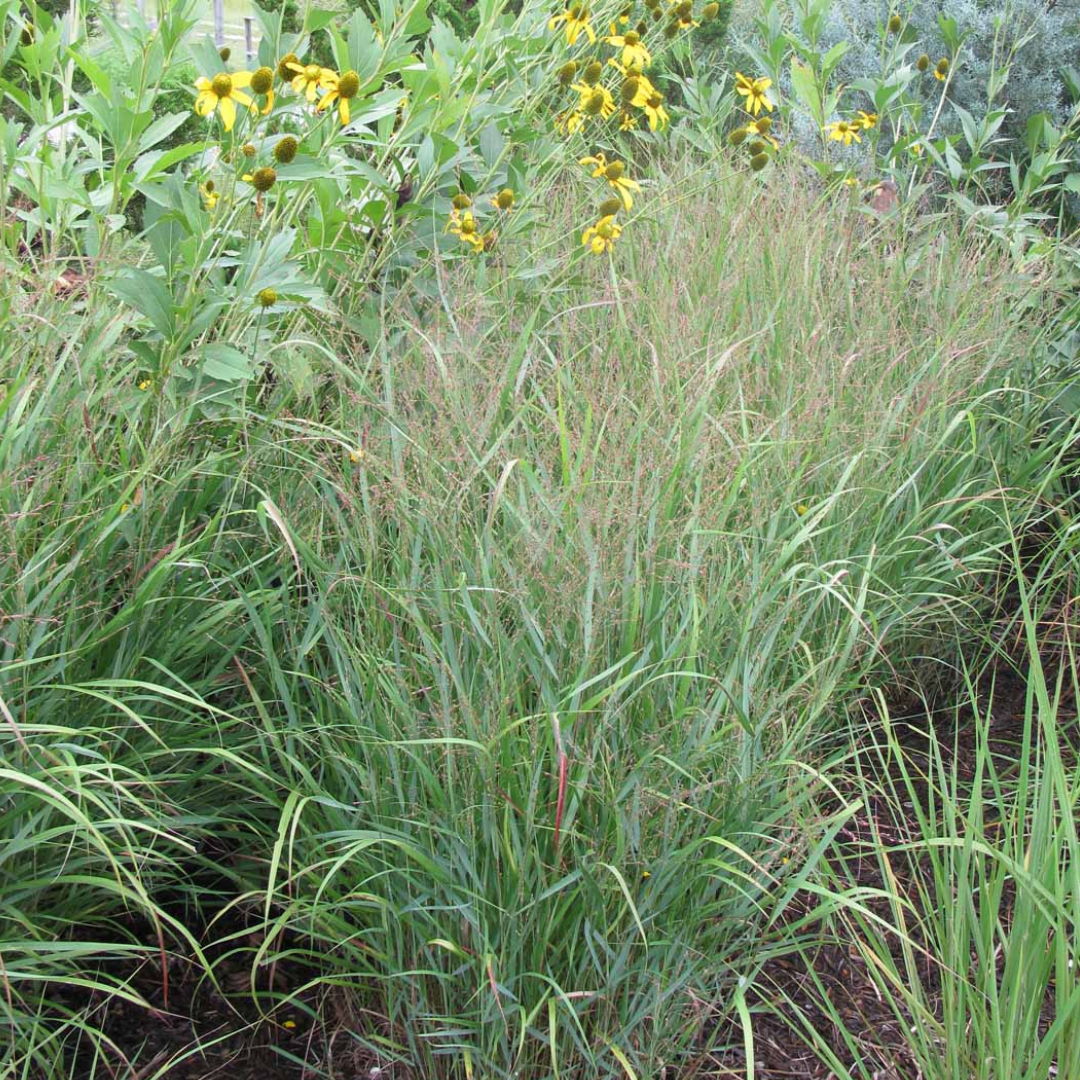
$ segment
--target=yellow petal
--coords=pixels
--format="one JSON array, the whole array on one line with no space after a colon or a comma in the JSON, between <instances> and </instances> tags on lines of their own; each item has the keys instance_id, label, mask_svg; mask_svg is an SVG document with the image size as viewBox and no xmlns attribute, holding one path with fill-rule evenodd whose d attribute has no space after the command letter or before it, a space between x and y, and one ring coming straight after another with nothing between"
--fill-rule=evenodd
<instances>
[{"instance_id":1,"label":"yellow petal","mask_svg":"<svg viewBox=\"0 0 1080 1080\"><path fill-rule=\"evenodd\" d=\"M234 90L230 97L234 98L242 104L248 106L253 106L253 99L247 94Z\"/></svg>"},{"instance_id":2,"label":"yellow petal","mask_svg":"<svg viewBox=\"0 0 1080 1080\"><path fill-rule=\"evenodd\" d=\"M628 211L632 208L633 200L628 189L622 186L617 186L616 190L622 200L624 207Z\"/></svg>"},{"instance_id":3,"label":"yellow petal","mask_svg":"<svg viewBox=\"0 0 1080 1080\"><path fill-rule=\"evenodd\" d=\"M195 101L194 107L197 114L201 116L209 116L214 110L217 104L218 100L217 96L208 90L203 90L198 95Z\"/></svg>"},{"instance_id":4,"label":"yellow petal","mask_svg":"<svg viewBox=\"0 0 1080 1080\"><path fill-rule=\"evenodd\" d=\"M238 71L230 75L232 82L233 88L245 88L250 86L252 77L252 73L248 71Z\"/></svg>"},{"instance_id":5,"label":"yellow petal","mask_svg":"<svg viewBox=\"0 0 1080 1080\"><path fill-rule=\"evenodd\" d=\"M298 63L290 62L286 64L286 69L292 70L298 73L303 74L304 70L304 66Z\"/></svg>"},{"instance_id":6,"label":"yellow petal","mask_svg":"<svg viewBox=\"0 0 1080 1080\"><path fill-rule=\"evenodd\" d=\"M332 90L320 99L316 107L316 111L322 111L329 107L338 96L337 90Z\"/></svg>"},{"instance_id":7,"label":"yellow petal","mask_svg":"<svg viewBox=\"0 0 1080 1080\"><path fill-rule=\"evenodd\" d=\"M198 77L194 84L197 89L202 90L208 90L211 86L211 81L205 77Z\"/></svg>"},{"instance_id":8,"label":"yellow petal","mask_svg":"<svg viewBox=\"0 0 1080 1080\"><path fill-rule=\"evenodd\" d=\"M599 236L595 236L591 242L591 250L596 254L602 254L605 249L605 240Z\"/></svg>"},{"instance_id":9,"label":"yellow petal","mask_svg":"<svg viewBox=\"0 0 1080 1080\"><path fill-rule=\"evenodd\" d=\"M299 74L293 78L291 83L292 89L298 93L302 92L306 84L306 80L301 69L301 74ZM287 66L291 68L296 66L291 64Z\"/></svg>"},{"instance_id":10,"label":"yellow petal","mask_svg":"<svg viewBox=\"0 0 1080 1080\"><path fill-rule=\"evenodd\" d=\"M339 105L339 114L343 125L347 126L350 122L350 111L349 100L341 97Z\"/></svg>"},{"instance_id":11,"label":"yellow petal","mask_svg":"<svg viewBox=\"0 0 1080 1080\"><path fill-rule=\"evenodd\" d=\"M317 94L317 82L313 81L307 84L306 97L308 102L311 103L315 101Z\"/></svg>"},{"instance_id":12,"label":"yellow petal","mask_svg":"<svg viewBox=\"0 0 1080 1080\"><path fill-rule=\"evenodd\" d=\"M221 115L226 131L231 131L234 125L236 112L234 102L229 98L222 98L219 105Z\"/></svg>"},{"instance_id":13,"label":"yellow petal","mask_svg":"<svg viewBox=\"0 0 1080 1080\"><path fill-rule=\"evenodd\" d=\"M261 112L262 115L266 115L270 113L273 107L275 97L275 93L273 89L270 89L267 94L267 100L265 108Z\"/></svg>"}]
</instances>

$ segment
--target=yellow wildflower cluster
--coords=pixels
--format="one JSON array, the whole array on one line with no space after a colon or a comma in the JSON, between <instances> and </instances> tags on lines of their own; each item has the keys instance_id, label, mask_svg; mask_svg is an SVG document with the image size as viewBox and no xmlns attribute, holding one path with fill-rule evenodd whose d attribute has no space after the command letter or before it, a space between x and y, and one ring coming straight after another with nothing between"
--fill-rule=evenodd
<instances>
[{"instance_id":1,"label":"yellow wildflower cluster","mask_svg":"<svg viewBox=\"0 0 1080 1080\"><path fill-rule=\"evenodd\" d=\"M873 129L878 124L878 116L874 113L870 113L860 110L855 117L849 120L841 119L826 125L824 131L828 134L830 141L837 141L846 146L861 142L861 133Z\"/></svg>"},{"instance_id":2,"label":"yellow wildflower cluster","mask_svg":"<svg viewBox=\"0 0 1080 1080\"><path fill-rule=\"evenodd\" d=\"M663 0L644 0L642 16L632 27L633 7L626 7L610 25L608 34L601 38L592 23L592 15L587 5L575 3L549 20L548 28L565 34L567 45L573 48L581 41L607 46L609 50L593 57L568 60L558 71L558 83L577 95L576 101L556 118L557 129L572 134L616 117L619 131L639 129L643 120L654 133L669 123L663 95L644 73L652 63L656 46L674 38L680 31L698 26L699 22L693 17L693 0L667 0L666 11ZM716 19L720 4L711 1L701 9L702 21Z\"/></svg>"},{"instance_id":3,"label":"yellow wildflower cluster","mask_svg":"<svg viewBox=\"0 0 1080 1080\"><path fill-rule=\"evenodd\" d=\"M478 254L492 250L497 243L498 233L494 228L483 229L472 198L464 192L459 192L452 200L450 215L446 230L455 235L471 249L471 253ZM514 211L516 199L515 192L509 187L500 190L487 201L496 214L509 215Z\"/></svg>"},{"instance_id":4,"label":"yellow wildflower cluster","mask_svg":"<svg viewBox=\"0 0 1080 1080\"><path fill-rule=\"evenodd\" d=\"M208 117L219 112L226 133L232 131L236 121L238 105L254 113L269 114L275 103L275 79L290 86L320 113L336 105L341 123L346 126L350 121L350 102L359 93L361 86L359 77L355 71L337 72L314 63L303 64L295 54L289 53L278 62L276 70L263 66L254 71L220 72L211 78L203 76L197 79L195 85L197 92L194 109L201 116ZM262 98L262 108L259 103L255 98Z\"/></svg>"},{"instance_id":5,"label":"yellow wildflower cluster","mask_svg":"<svg viewBox=\"0 0 1080 1080\"><path fill-rule=\"evenodd\" d=\"M633 192L641 192L640 184L627 175L625 163L618 159L609 160L603 152L582 158L580 164L590 170L593 178L600 179L612 189L612 193L600 204L598 220L582 232L582 244L589 247L596 254L602 254L609 249L622 232L622 227L616 219L620 210L630 211L633 204Z\"/></svg>"},{"instance_id":6,"label":"yellow wildflower cluster","mask_svg":"<svg viewBox=\"0 0 1080 1080\"><path fill-rule=\"evenodd\" d=\"M768 93L773 81L764 77L750 78L737 71L735 77L735 91L743 100L742 105L745 115L743 124L731 132L729 140L733 146L745 146L750 156L750 166L755 171L761 171L769 162L769 151L779 149L779 144L773 133L773 121L770 114L776 106Z\"/></svg>"}]
</instances>

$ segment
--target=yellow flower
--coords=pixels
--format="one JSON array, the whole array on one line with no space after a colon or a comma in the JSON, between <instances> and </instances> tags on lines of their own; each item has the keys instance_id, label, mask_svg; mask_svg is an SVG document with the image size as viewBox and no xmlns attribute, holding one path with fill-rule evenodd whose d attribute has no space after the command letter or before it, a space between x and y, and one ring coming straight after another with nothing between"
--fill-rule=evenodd
<instances>
[{"instance_id":1,"label":"yellow flower","mask_svg":"<svg viewBox=\"0 0 1080 1080\"><path fill-rule=\"evenodd\" d=\"M876 113L867 113L859 109L858 115L853 122L864 130L871 130L877 125L879 117Z\"/></svg>"},{"instance_id":2,"label":"yellow flower","mask_svg":"<svg viewBox=\"0 0 1080 1080\"><path fill-rule=\"evenodd\" d=\"M841 142L846 146L851 145L852 141L857 143L861 142L860 127L857 123L853 123L843 120L838 120L827 125L824 130L829 133L829 140Z\"/></svg>"},{"instance_id":3,"label":"yellow flower","mask_svg":"<svg viewBox=\"0 0 1080 1080\"><path fill-rule=\"evenodd\" d=\"M640 34L634 30L628 30L622 35L616 34L616 27L611 25L611 35L606 39L606 43L621 49L621 62L625 67L638 62L642 68L649 66L652 58L649 51L641 41Z\"/></svg>"},{"instance_id":4,"label":"yellow flower","mask_svg":"<svg viewBox=\"0 0 1080 1080\"><path fill-rule=\"evenodd\" d=\"M472 212L468 210L460 213L455 207L451 212L451 219L447 227L448 231L458 236L461 240L470 245L475 253L481 253L484 249L484 241Z\"/></svg>"},{"instance_id":5,"label":"yellow flower","mask_svg":"<svg viewBox=\"0 0 1080 1080\"><path fill-rule=\"evenodd\" d=\"M851 188L858 188L860 185L860 180L854 176L846 176L842 182L844 186Z\"/></svg>"},{"instance_id":6,"label":"yellow flower","mask_svg":"<svg viewBox=\"0 0 1080 1080\"><path fill-rule=\"evenodd\" d=\"M655 91L643 105L643 110L648 120L650 129L654 131L665 128L670 118L663 106L663 96Z\"/></svg>"},{"instance_id":7,"label":"yellow flower","mask_svg":"<svg viewBox=\"0 0 1080 1080\"><path fill-rule=\"evenodd\" d=\"M756 116L763 108L767 111L772 111L774 105L766 93L772 84L772 80L765 78L750 79L740 73L736 72L736 92L746 98L745 106L746 110Z\"/></svg>"},{"instance_id":8,"label":"yellow flower","mask_svg":"<svg viewBox=\"0 0 1080 1080\"><path fill-rule=\"evenodd\" d=\"M205 184L201 185L199 189L204 201L205 208L211 211L215 208L220 196L216 190L213 180L208 180Z\"/></svg>"},{"instance_id":9,"label":"yellow flower","mask_svg":"<svg viewBox=\"0 0 1080 1080\"><path fill-rule=\"evenodd\" d=\"M909 152L918 157L924 156L924 148L920 142L914 142L909 147Z\"/></svg>"},{"instance_id":10,"label":"yellow flower","mask_svg":"<svg viewBox=\"0 0 1080 1080\"><path fill-rule=\"evenodd\" d=\"M749 122L741 131L745 134L738 140L740 143L750 136L754 136L767 142L775 149L779 149L779 142L769 133L773 122L766 116Z\"/></svg>"},{"instance_id":11,"label":"yellow flower","mask_svg":"<svg viewBox=\"0 0 1080 1080\"><path fill-rule=\"evenodd\" d=\"M199 77L194 84L199 93L196 98L194 107L197 114L206 117L212 115L215 110L219 110L226 131L231 131L235 123L236 101L249 108L252 104L251 96L240 91L251 84L252 73L245 71L230 73L221 73L210 79Z\"/></svg>"},{"instance_id":12,"label":"yellow flower","mask_svg":"<svg viewBox=\"0 0 1080 1080\"><path fill-rule=\"evenodd\" d=\"M948 58L942 57L935 66L934 77L939 81L945 81L949 73L950 63Z\"/></svg>"},{"instance_id":13,"label":"yellow flower","mask_svg":"<svg viewBox=\"0 0 1080 1080\"><path fill-rule=\"evenodd\" d=\"M593 168L592 177L605 178L614 190L615 194L621 198L624 207L628 211L632 208L633 202L631 191L641 192L640 184L625 175L625 164L619 160L608 161L602 152L596 155L580 159L580 165Z\"/></svg>"},{"instance_id":14,"label":"yellow flower","mask_svg":"<svg viewBox=\"0 0 1080 1080\"><path fill-rule=\"evenodd\" d=\"M145 392L149 390L152 386L152 379L146 378L139 381L137 385L139 390Z\"/></svg>"},{"instance_id":15,"label":"yellow flower","mask_svg":"<svg viewBox=\"0 0 1080 1080\"><path fill-rule=\"evenodd\" d=\"M307 101L312 104L316 99L317 88L330 89L330 80L335 77L335 73L316 64L303 65L290 62L285 66L294 73L291 84L294 91L305 94Z\"/></svg>"},{"instance_id":16,"label":"yellow flower","mask_svg":"<svg viewBox=\"0 0 1080 1080\"><path fill-rule=\"evenodd\" d=\"M624 109L620 115L619 130L623 131L635 130L638 125L638 118L632 113Z\"/></svg>"},{"instance_id":17,"label":"yellow flower","mask_svg":"<svg viewBox=\"0 0 1080 1080\"><path fill-rule=\"evenodd\" d=\"M508 212L512 212L515 200L515 194L513 190L509 188L504 188L495 195L491 200L493 207L498 210Z\"/></svg>"},{"instance_id":18,"label":"yellow flower","mask_svg":"<svg viewBox=\"0 0 1080 1080\"><path fill-rule=\"evenodd\" d=\"M338 101L340 118L342 125L348 125L350 121L350 112L349 101L358 93L360 86L359 78L356 72L351 70L339 75L330 71L325 71L325 78L319 83L328 92L322 97L316 109L321 111L332 106L335 100Z\"/></svg>"},{"instance_id":19,"label":"yellow flower","mask_svg":"<svg viewBox=\"0 0 1080 1080\"><path fill-rule=\"evenodd\" d=\"M597 116L604 120L610 117L616 110L616 104L610 91L601 85L590 86L584 83L576 83L570 88L579 93L579 103L575 111L586 116Z\"/></svg>"},{"instance_id":20,"label":"yellow flower","mask_svg":"<svg viewBox=\"0 0 1080 1080\"><path fill-rule=\"evenodd\" d=\"M582 129L585 125L587 120L587 116L581 112L576 110L566 114L561 114L556 117L555 123L557 131L563 131L572 134Z\"/></svg>"},{"instance_id":21,"label":"yellow flower","mask_svg":"<svg viewBox=\"0 0 1080 1080\"><path fill-rule=\"evenodd\" d=\"M621 234L622 228L615 220L614 215L605 215L598 220L596 224L587 228L582 235L582 244L591 248L592 252L599 255L608 249Z\"/></svg>"},{"instance_id":22,"label":"yellow flower","mask_svg":"<svg viewBox=\"0 0 1080 1080\"><path fill-rule=\"evenodd\" d=\"M596 35L590 24L590 15L587 8L580 4L574 4L563 12L551 18L548 25L550 30L555 30L560 23L565 23L565 30L568 44L573 46L583 31L587 36L590 43L596 43Z\"/></svg>"},{"instance_id":23,"label":"yellow flower","mask_svg":"<svg viewBox=\"0 0 1080 1080\"><path fill-rule=\"evenodd\" d=\"M350 462L354 464L362 462L366 456L365 451L362 447L358 447L355 449L349 451L348 455Z\"/></svg>"}]
</instances>

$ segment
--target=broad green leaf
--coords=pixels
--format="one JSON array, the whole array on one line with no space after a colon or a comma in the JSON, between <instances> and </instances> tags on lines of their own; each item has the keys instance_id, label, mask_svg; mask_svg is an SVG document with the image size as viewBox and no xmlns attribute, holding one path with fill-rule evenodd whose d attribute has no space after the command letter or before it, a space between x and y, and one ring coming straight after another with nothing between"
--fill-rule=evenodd
<instances>
[{"instance_id":1,"label":"broad green leaf","mask_svg":"<svg viewBox=\"0 0 1080 1080\"><path fill-rule=\"evenodd\" d=\"M165 338L171 338L175 330L174 308L172 295L164 282L159 278L142 269L130 268L114 279L108 288L123 301L149 319L154 328Z\"/></svg>"},{"instance_id":2,"label":"broad green leaf","mask_svg":"<svg viewBox=\"0 0 1080 1080\"><path fill-rule=\"evenodd\" d=\"M206 345L203 351L202 370L206 376L222 382L236 382L248 380L254 375L254 368L250 359L236 347L225 343L217 342Z\"/></svg>"}]
</instances>

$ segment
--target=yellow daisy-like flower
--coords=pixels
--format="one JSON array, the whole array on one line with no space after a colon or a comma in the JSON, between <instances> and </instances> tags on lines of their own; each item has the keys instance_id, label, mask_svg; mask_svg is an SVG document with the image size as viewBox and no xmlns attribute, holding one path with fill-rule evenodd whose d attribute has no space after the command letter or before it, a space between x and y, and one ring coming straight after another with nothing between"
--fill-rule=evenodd
<instances>
[{"instance_id":1,"label":"yellow daisy-like flower","mask_svg":"<svg viewBox=\"0 0 1080 1080\"><path fill-rule=\"evenodd\" d=\"M865 130L870 130L877 126L879 118L877 113L868 113L859 109L856 119L852 122Z\"/></svg>"},{"instance_id":2,"label":"yellow daisy-like flower","mask_svg":"<svg viewBox=\"0 0 1080 1080\"><path fill-rule=\"evenodd\" d=\"M582 244L589 247L597 255L603 254L618 238L621 234L622 228L615 220L615 215L605 215L598 220L596 224L585 229L582 235Z\"/></svg>"},{"instance_id":3,"label":"yellow daisy-like flower","mask_svg":"<svg viewBox=\"0 0 1080 1080\"><path fill-rule=\"evenodd\" d=\"M624 109L620 116L619 129L621 131L635 130L638 126L638 118L632 113Z\"/></svg>"},{"instance_id":4,"label":"yellow daisy-like flower","mask_svg":"<svg viewBox=\"0 0 1080 1080\"><path fill-rule=\"evenodd\" d=\"M567 114L560 114L555 117L555 126L557 131L572 134L582 129L586 125L587 118L584 114L578 111L573 111Z\"/></svg>"},{"instance_id":5,"label":"yellow daisy-like flower","mask_svg":"<svg viewBox=\"0 0 1080 1080\"><path fill-rule=\"evenodd\" d=\"M491 204L497 210L509 213L513 211L515 200L515 194L513 190L509 188L504 188L491 198Z\"/></svg>"},{"instance_id":6,"label":"yellow daisy-like flower","mask_svg":"<svg viewBox=\"0 0 1080 1080\"><path fill-rule=\"evenodd\" d=\"M349 101L358 93L360 86L360 80L356 72L351 70L339 75L333 72L326 72L326 78L319 83L327 92L320 100L316 110L320 111L329 108L337 101L340 120L343 126L350 123L350 110Z\"/></svg>"},{"instance_id":7,"label":"yellow daisy-like flower","mask_svg":"<svg viewBox=\"0 0 1080 1080\"><path fill-rule=\"evenodd\" d=\"M913 142L908 148L910 153L917 157L922 157L924 153L924 148L920 142Z\"/></svg>"},{"instance_id":8,"label":"yellow daisy-like flower","mask_svg":"<svg viewBox=\"0 0 1080 1080\"><path fill-rule=\"evenodd\" d=\"M613 115L616 110L616 104L610 91L605 87L601 85L590 86L584 83L576 83L570 88L579 93L579 102L575 112L582 114L586 117L591 116L606 119Z\"/></svg>"},{"instance_id":9,"label":"yellow daisy-like flower","mask_svg":"<svg viewBox=\"0 0 1080 1080\"><path fill-rule=\"evenodd\" d=\"M655 91L648 99L642 107L652 131L665 128L669 120L669 116L664 108L662 95Z\"/></svg>"},{"instance_id":10,"label":"yellow daisy-like flower","mask_svg":"<svg viewBox=\"0 0 1080 1080\"><path fill-rule=\"evenodd\" d=\"M605 39L608 44L621 49L621 62L625 67L637 63L643 68L651 64L652 57L646 46L642 43L640 34L634 30L628 30L623 35L616 34L616 27L611 25L611 35Z\"/></svg>"},{"instance_id":11,"label":"yellow daisy-like flower","mask_svg":"<svg viewBox=\"0 0 1080 1080\"><path fill-rule=\"evenodd\" d=\"M775 149L779 150L779 143L770 133L772 122L769 117L762 117L757 120L753 120L746 124L742 130L747 134L738 141L743 141L746 137L755 136L767 142Z\"/></svg>"},{"instance_id":12,"label":"yellow daisy-like flower","mask_svg":"<svg viewBox=\"0 0 1080 1080\"><path fill-rule=\"evenodd\" d=\"M215 110L219 111L226 131L231 131L235 123L236 109L236 102L248 107L252 106L252 98L241 90L251 85L252 72L240 71L233 73L219 73L211 79L202 76L196 80L195 87L199 92L196 98L194 108L198 115L206 117L211 116Z\"/></svg>"},{"instance_id":13,"label":"yellow daisy-like flower","mask_svg":"<svg viewBox=\"0 0 1080 1080\"><path fill-rule=\"evenodd\" d=\"M827 125L824 130L829 133L829 140L842 142L844 146L849 146L853 141L857 143L861 142L860 125L856 122L851 122L843 120L838 120Z\"/></svg>"},{"instance_id":14,"label":"yellow daisy-like flower","mask_svg":"<svg viewBox=\"0 0 1080 1080\"><path fill-rule=\"evenodd\" d=\"M564 11L552 17L549 22L548 26L550 30L556 29L560 23L565 23L565 29L568 45L573 46L582 33L586 34L590 43L596 43L596 35L590 23L591 16L586 6L579 4L574 4Z\"/></svg>"},{"instance_id":15,"label":"yellow daisy-like flower","mask_svg":"<svg viewBox=\"0 0 1080 1080\"><path fill-rule=\"evenodd\" d=\"M948 58L942 57L935 66L934 77L939 81L945 81L948 76L950 65Z\"/></svg>"},{"instance_id":16,"label":"yellow daisy-like flower","mask_svg":"<svg viewBox=\"0 0 1080 1080\"><path fill-rule=\"evenodd\" d=\"M625 164L619 160L608 161L601 151L596 155L580 159L580 164L593 169L592 176L596 178L604 178L611 186L622 201L623 205L628 212L633 204L632 191L641 192L640 184L625 175Z\"/></svg>"},{"instance_id":17,"label":"yellow daisy-like flower","mask_svg":"<svg viewBox=\"0 0 1080 1080\"><path fill-rule=\"evenodd\" d=\"M202 185L201 184L199 189L204 201L205 208L210 211L214 209L220 197L219 193L215 189L213 181L208 181Z\"/></svg>"},{"instance_id":18,"label":"yellow daisy-like flower","mask_svg":"<svg viewBox=\"0 0 1080 1080\"><path fill-rule=\"evenodd\" d=\"M470 245L474 253L484 252L484 240L473 214L468 209L460 213L455 207L451 212L451 218L446 229L456 235L464 242Z\"/></svg>"},{"instance_id":19,"label":"yellow daisy-like flower","mask_svg":"<svg viewBox=\"0 0 1080 1080\"><path fill-rule=\"evenodd\" d=\"M308 103L315 103L318 88L329 90L333 84L331 80L337 77L334 72L315 64L302 65L290 62L285 66L294 73L291 84L294 91L305 95Z\"/></svg>"},{"instance_id":20,"label":"yellow daisy-like flower","mask_svg":"<svg viewBox=\"0 0 1080 1080\"><path fill-rule=\"evenodd\" d=\"M772 80L767 78L751 79L736 71L736 92L746 98L745 109L756 117L763 107L766 111L772 111L774 105L767 93L772 84Z\"/></svg>"}]
</instances>

